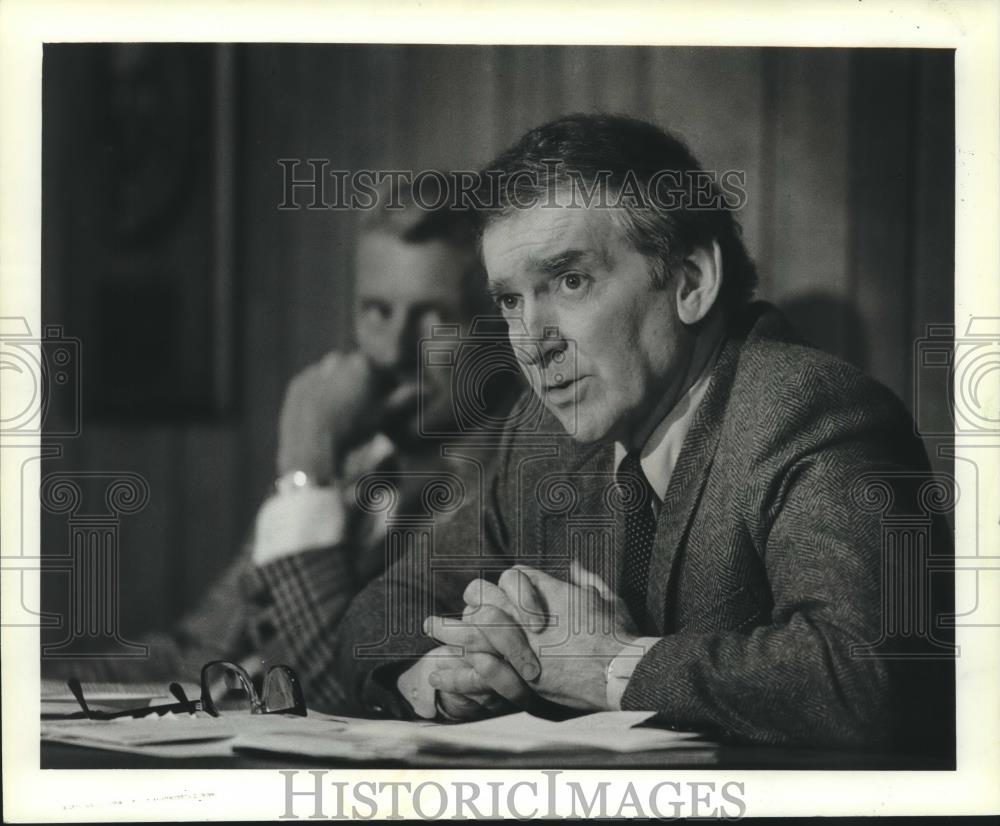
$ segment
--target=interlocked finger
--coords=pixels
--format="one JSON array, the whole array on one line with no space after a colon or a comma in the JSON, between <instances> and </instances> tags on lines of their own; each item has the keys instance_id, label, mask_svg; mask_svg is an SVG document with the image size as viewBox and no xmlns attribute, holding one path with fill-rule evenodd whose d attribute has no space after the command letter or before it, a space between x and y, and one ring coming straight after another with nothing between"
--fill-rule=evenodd
<instances>
[{"instance_id":1,"label":"interlocked finger","mask_svg":"<svg viewBox=\"0 0 1000 826\"><path fill-rule=\"evenodd\" d=\"M536 679L540 672L540 665L519 623L509 615L492 605L483 605L462 621L450 620L435 616L429 617L425 623L425 633L443 643L461 648L464 656L474 653L486 653L498 655L510 663L525 680Z\"/></svg>"}]
</instances>

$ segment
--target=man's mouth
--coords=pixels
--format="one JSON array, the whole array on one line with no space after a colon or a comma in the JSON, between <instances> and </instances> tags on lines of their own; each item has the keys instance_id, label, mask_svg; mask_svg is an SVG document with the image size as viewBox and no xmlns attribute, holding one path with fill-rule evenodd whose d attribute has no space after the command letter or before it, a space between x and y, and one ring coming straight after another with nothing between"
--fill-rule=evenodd
<instances>
[{"instance_id":1,"label":"man's mouth","mask_svg":"<svg viewBox=\"0 0 1000 826\"><path fill-rule=\"evenodd\" d=\"M547 381L543 389L546 400L557 405L563 405L571 403L575 399L578 386L583 377L571 378L554 377L552 381Z\"/></svg>"},{"instance_id":2,"label":"man's mouth","mask_svg":"<svg viewBox=\"0 0 1000 826\"><path fill-rule=\"evenodd\" d=\"M416 405L420 392L419 385L414 381L409 381L398 384L394 389L385 399L383 403L385 409L390 412L396 412L405 410Z\"/></svg>"},{"instance_id":3,"label":"man's mouth","mask_svg":"<svg viewBox=\"0 0 1000 826\"><path fill-rule=\"evenodd\" d=\"M574 383L575 379L571 378L564 379L558 376L558 379L546 383L545 388L548 391L566 388L567 387Z\"/></svg>"}]
</instances>

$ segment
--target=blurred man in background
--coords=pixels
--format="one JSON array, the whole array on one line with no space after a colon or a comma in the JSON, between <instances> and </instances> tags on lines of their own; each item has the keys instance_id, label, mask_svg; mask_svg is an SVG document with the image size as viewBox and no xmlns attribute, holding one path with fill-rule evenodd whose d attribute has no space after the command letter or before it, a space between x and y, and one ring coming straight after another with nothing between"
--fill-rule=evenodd
<instances>
[{"instance_id":1,"label":"blurred man in background","mask_svg":"<svg viewBox=\"0 0 1000 826\"><path fill-rule=\"evenodd\" d=\"M515 367L508 370L494 357L481 398L462 401L453 395L454 371L419 370L420 341L431 337L437 325L451 325L463 342L476 316L488 324L493 306L487 297L469 215L444 198L442 207L428 210L402 183L394 193L382 192L373 209L363 215L355 275L354 320L358 349L352 352L332 352L291 379L279 417L275 491L261 506L248 544L193 611L169 631L146 635L150 658L43 663L43 676L103 680L196 680L203 664L218 658L238 663L254 676L274 664L290 664L300 676L308 705L337 705L336 681L314 679L329 670L332 657L326 638L355 593L386 566L385 515L358 508L354 487L365 474L384 473L395 491L396 514L420 508L420 491L435 474L458 474L475 491L478 468L443 456L442 446L470 430L455 418L456 405L475 406L489 419L500 415L516 394Z\"/></svg>"}]
</instances>

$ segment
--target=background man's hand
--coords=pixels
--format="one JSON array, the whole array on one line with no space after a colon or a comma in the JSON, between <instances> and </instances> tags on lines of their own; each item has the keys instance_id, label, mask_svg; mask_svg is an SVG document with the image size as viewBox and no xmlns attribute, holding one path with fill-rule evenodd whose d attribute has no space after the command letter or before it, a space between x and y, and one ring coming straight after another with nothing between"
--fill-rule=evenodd
<instances>
[{"instance_id":1,"label":"background man's hand","mask_svg":"<svg viewBox=\"0 0 1000 826\"><path fill-rule=\"evenodd\" d=\"M346 452L364 442L376 433L381 420L376 407L378 390L373 370L361 352L346 354L332 352L304 370L291 381L287 389L279 421L277 465L278 476L297 470L304 471L323 484L335 477Z\"/></svg>"}]
</instances>

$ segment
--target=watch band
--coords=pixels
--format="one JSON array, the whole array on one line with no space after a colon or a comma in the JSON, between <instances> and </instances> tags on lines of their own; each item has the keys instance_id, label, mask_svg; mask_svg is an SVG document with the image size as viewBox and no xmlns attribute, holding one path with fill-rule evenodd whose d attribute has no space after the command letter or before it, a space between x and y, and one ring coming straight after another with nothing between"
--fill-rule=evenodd
<instances>
[{"instance_id":1,"label":"watch band","mask_svg":"<svg viewBox=\"0 0 1000 826\"><path fill-rule=\"evenodd\" d=\"M606 702L609 709L616 710L621 709L621 701L627 686L635 670L643 656L658 642L659 637L639 637L623 647L616 656L611 659L607 665L605 674L606 682Z\"/></svg>"}]
</instances>

